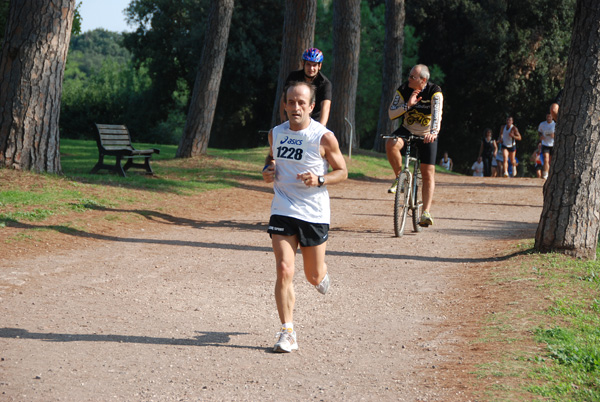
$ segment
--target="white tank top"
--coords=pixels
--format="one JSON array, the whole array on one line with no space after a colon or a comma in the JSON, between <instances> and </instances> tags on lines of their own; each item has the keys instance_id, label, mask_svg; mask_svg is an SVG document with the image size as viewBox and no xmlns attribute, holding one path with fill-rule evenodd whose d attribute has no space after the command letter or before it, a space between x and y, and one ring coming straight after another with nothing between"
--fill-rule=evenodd
<instances>
[{"instance_id":1,"label":"white tank top","mask_svg":"<svg viewBox=\"0 0 600 402\"><path fill-rule=\"evenodd\" d=\"M331 131L313 119L305 130L293 131L289 128L289 120L273 129L272 153L276 162L274 188L274 196L271 207L271 214L291 217L313 223L330 224L330 203L329 196L326 186L318 187L308 187L300 180L296 178L299 173L311 172L318 176L326 175L328 168L328 162L320 155L320 146L322 135Z\"/></svg>"},{"instance_id":2,"label":"white tank top","mask_svg":"<svg viewBox=\"0 0 600 402\"><path fill-rule=\"evenodd\" d=\"M507 125L504 125L503 133L502 135L503 145L506 147L514 147L515 145L515 140L509 135L512 130L512 128L515 126L511 126L507 128Z\"/></svg>"},{"instance_id":3,"label":"white tank top","mask_svg":"<svg viewBox=\"0 0 600 402\"><path fill-rule=\"evenodd\" d=\"M543 136L542 137L542 145L550 147L553 147L554 143L554 137L550 136L550 135L555 133L555 124L556 124L553 120L551 123L547 123L547 121L544 121L539 124L538 129L539 132L542 132Z\"/></svg>"}]
</instances>

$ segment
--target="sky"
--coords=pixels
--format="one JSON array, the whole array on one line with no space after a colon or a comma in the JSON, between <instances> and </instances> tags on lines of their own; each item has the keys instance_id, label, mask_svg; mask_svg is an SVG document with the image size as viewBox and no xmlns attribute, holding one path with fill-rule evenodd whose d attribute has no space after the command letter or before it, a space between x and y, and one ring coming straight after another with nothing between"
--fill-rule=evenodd
<instances>
[{"instance_id":1,"label":"sky","mask_svg":"<svg viewBox=\"0 0 600 402\"><path fill-rule=\"evenodd\" d=\"M131 0L77 0L77 4L81 3L80 12L82 19L82 32L86 32L98 28L103 28L110 31L120 32L125 31L133 31L133 28L127 25L123 11L129 4Z\"/></svg>"}]
</instances>

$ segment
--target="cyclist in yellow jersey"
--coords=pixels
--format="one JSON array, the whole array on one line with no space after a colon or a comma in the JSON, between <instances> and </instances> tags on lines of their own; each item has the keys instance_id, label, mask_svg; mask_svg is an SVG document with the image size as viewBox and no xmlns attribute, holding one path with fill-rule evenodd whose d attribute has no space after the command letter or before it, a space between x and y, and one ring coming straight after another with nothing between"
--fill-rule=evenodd
<instances>
[{"instance_id":1,"label":"cyclist in yellow jersey","mask_svg":"<svg viewBox=\"0 0 600 402\"><path fill-rule=\"evenodd\" d=\"M392 134L406 137L411 134L423 137L423 141L417 143L419 150L423 183L422 189L423 211L419 224L425 227L433 225L433 219L430 213L435 185L435 168L438 140L438 136L441 126L443 103L443 95L440 87L429 81L430 75L428 67L422 64L417 64L411 70L407 82L403 83L397 90L388 112L390 119L403 118L402 126ZM386 140L386 154L397 178L402 168L402 156L401 151L404 146L404 141L401 137ZM397 179L387 192L395 193L398 185Z\"/></svg>"}]
</instances>

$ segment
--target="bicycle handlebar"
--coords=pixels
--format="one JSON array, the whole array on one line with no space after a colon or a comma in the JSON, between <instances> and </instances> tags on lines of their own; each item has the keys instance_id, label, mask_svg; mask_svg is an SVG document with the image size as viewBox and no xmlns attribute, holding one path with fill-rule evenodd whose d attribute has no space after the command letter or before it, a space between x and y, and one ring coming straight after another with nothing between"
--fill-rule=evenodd
<instances>
[{"instance_id":1,"label":"bicycle handlebar","mask_svg":"<svg viewBox=\"0 0 600 402\"><path fill-rule=\"evenodd\" d=\"M410 141L423 141L424 139L424 137L423 136L419 136L412 134L411 133L408 137L400 135L383 135L382 133L381 138L386 139L391 139L400 138L407 139Z\"/></svg>"}]
</instances>

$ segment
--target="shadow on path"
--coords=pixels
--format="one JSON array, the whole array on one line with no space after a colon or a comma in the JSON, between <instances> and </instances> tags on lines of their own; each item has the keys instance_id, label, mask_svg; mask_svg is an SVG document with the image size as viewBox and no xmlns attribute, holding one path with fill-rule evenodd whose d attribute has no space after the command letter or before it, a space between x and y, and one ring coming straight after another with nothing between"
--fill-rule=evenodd
<instances>
[{"instance_id":1,"label":"shadow on path","mask_svg":"<svg viewBox=\"0 0 600 402\"><path fill-rule=\"evenodd\" d=\"M105 342L128 343L180 346L209 346L218 347L241 348L260 350L267 349L263 347L228 344L231 340L231 336L242 335L248 335L248 333L236 332L212 332L196 331L202 335L186 339L140 336L86 334L70 334L30 332L26 330L17 328L0 328L0 338L41 340L51 342Z\"/></svg>"}]
</instances>

